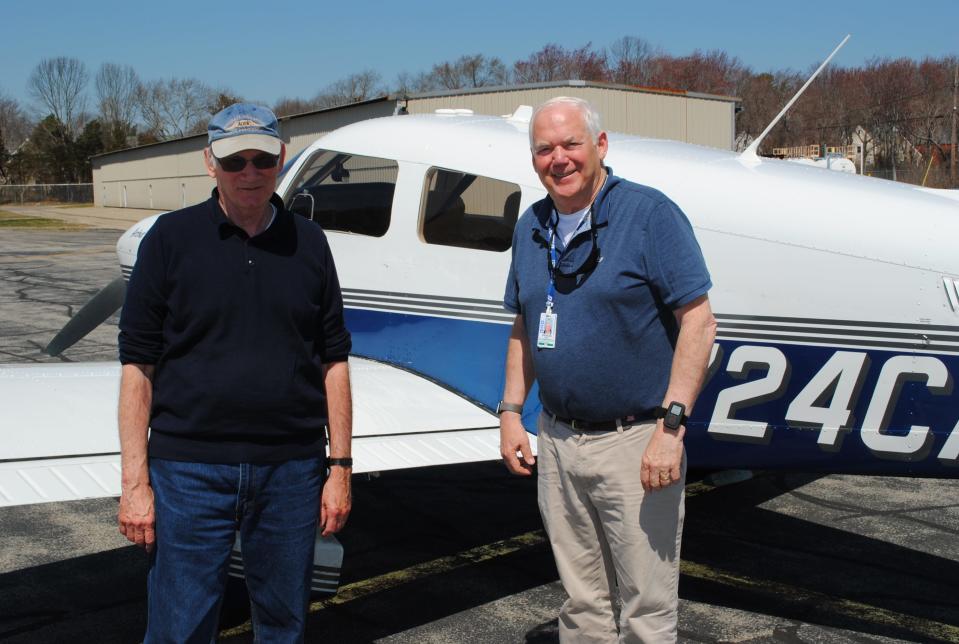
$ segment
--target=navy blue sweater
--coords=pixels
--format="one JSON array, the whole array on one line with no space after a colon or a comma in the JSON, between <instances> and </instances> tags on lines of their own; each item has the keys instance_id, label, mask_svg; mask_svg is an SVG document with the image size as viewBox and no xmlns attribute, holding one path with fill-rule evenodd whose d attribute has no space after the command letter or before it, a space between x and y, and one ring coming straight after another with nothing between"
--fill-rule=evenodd
<instances>
[{"instance_id":1,"label":"navy blue sweater","mask_svg":"<svg viewBox=\"0 0 959 644\"><path fill-rule=\"evenodd\" d=\"M327 238L317 224L288 212L275 194L272 201L279 211L270 228L252 239L225 217L215 192L209 201L161 216L141 242L120 319L119 350L120 362L155 365L149 457L212 463L274 462L323 454L327 412L322 365L347 359L351 346L350 335L344 324L342 298Z\"/></svg>"}]
</instances>

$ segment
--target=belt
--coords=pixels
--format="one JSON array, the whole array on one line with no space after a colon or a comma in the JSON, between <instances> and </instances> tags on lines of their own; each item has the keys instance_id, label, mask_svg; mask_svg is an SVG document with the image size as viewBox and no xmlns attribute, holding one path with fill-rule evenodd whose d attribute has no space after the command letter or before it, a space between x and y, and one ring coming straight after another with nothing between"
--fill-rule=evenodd
<instances>
[{"instance_id":1,"label":"belt","mask_svg":"<svg viewBox=\"0 0 959 644\"><path fill-rule=\"evenodd\" d=\"M559 421L570 426L574 431L589 432L594 432L615 431L621 428L626 428L638 422L649 420L655 420L655 416L651 414L631 415L616 419L600 421L588 421L563 417L549 412L545 412L556 421Z\"/></svg>"}]
</instances>

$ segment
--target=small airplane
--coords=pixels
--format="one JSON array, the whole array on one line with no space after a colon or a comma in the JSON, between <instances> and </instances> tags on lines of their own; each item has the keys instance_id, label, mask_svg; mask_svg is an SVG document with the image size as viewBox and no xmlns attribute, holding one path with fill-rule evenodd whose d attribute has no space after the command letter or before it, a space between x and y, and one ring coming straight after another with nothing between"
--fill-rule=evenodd
<instances>
[{"instance_id":1,"label":"small airplane","mask_svg":"<svg viewBox=\"0 0 959 644\"><path fill-rule=\"evenodd\" d=\"M661 189L681 207L693 225L714 281L710 297L719 325L706 382L686 431L689 467L705 469L771 469L942 477L959 477L959 402L952 383L959 370L959 256L951 246L959 236L957 191L927 189L757 157L761 135L743 154L670 141L611 134L607 162L614 174ZM315 221L327 232L343 287L347 324L353 334L354 450L355 473L498 459L498 423L493 411L503 391L505 350L513 316L501 307L516 217L546 194L531 166L527 131L532 109L523 105L509 116L484 116L461 110L380 118L347 125L320 138L289 163L276 190L291 211ZM119 452L116 423L119 365L112 362L0 366L0 506L119 495ZM128 229L116 244L123 276L94 297L50 345L53 354L63 350L117 310L141 240L160 214ZM533 434L540 405L534 388L524 410L523 421Z\"/></svg>"},{"instance_id":2,"label":"small airplane","mask_svg":"<svg viewBox=\"0 0 959 644\"><path fill-rule=\"evenodd\" d=\"M954 195L871 178L827 172L771 159L745 160L740 154L686 144L611 134L608 163L615 173L659 187L680 205L692 221L714 279L711 297L720 324L708 382L696 406L687 437L693 467L773 467L954 477L959 471L959 407L952 393L953 373L959 373L959 259L950 246L959 229L959 212ZM354 337L358 472L496 458L495 407L502 391L504 348L512 317L501 305L513 225L520 212L545 194L528 161L528 107L506 118L457 113L382 118L346 126L319 139L292 163L277 191L293 211L316 220L327 231L344 288L347 321ZM4 437L5 470L18 461L53 467L52 459L114 460L117 364L105 363L5 365L0 369L3 427L23 430ZM65 491L46 493L38 471L15 484L0 478L0 505L84 496L86 489L64 482ZM116 244L124 277L132 270L139 241L160 214L133 225ZM72 320L91 316L98 323L116 310L123 283L109 286ZM531 427L539 406L533 394L524 415Z\"/></svg>"}]
</instances>

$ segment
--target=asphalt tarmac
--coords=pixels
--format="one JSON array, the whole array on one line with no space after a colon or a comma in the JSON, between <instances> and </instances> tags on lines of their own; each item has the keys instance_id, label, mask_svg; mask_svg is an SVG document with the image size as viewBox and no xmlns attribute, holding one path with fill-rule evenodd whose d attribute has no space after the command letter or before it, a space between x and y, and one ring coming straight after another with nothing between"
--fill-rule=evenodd
<instances>
[{"instance_id":1,"label":"asphalt tarmac","mask_svg":"<svg viewBox=\"0 0 959 644\"><path fill-rule=\"evenodd\" d=\"M959 481L760 472L742 480L738 473L724 473L688 484L680 598L680 642L959 642ZM341 537L346 552L339 595L311 605L309 641L349 643L485 643L556 642L555 635L526 636L555 617L564 598L536 508L534 482L509 477L498 462L383 473L380 477L355 477L353 514ZM15 642L140 642L145 624L146 555L126 543L115 527L115 498L0 508L0 640ZM56 361L40 352L48 340L89 297L120 273L113 248L119 229L0 228L0 363ZM74 361L115 360L115 316L58 359ZM233 601L222 622L221 642L253 642L241 601ZM15 440L15 432L30 429L1 427L0 441ZM27 404L53 404L57 401L23 401Z\"/></svg>"}]
</instances>

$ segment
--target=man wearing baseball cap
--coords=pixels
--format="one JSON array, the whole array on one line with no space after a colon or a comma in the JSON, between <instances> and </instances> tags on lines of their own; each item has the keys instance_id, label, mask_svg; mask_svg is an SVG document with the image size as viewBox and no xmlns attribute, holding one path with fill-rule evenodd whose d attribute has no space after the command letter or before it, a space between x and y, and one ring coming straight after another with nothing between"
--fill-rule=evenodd
<instances>
[{"instance_id":1,"label":"man wearing baseball cap","mask_svg":"<svg viewBox=\"0 0 959 644\"><path fill-rule=\"evenodd\" d=\"M302 642L309 597L313 550L318 522L324 536L341 530L350 511L351 397L347 358L351 347L337 276L325 235L317 224L289 212L273 190L286 152L274 113L263 107L240 102L221 111L210 120L203 163L217 185L208 201L161 216L141 242L121 316L119 346L122 369L119 411L122 487L118 518L121 533L151 553L146 641L208 642L215 639L235 531L239 531L257 641Z\"/></svg>"}]
</instances>

